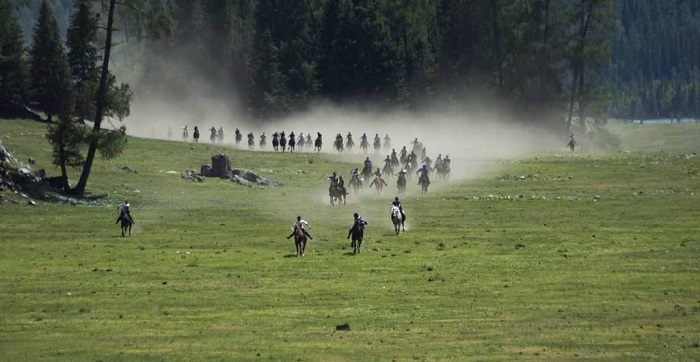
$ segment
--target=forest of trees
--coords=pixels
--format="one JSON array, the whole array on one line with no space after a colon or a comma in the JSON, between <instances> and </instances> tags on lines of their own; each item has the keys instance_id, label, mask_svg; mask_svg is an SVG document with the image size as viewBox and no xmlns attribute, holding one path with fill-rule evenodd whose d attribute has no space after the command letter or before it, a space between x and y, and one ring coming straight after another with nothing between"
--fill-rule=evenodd
<instances>
[{"instance_id":1,"label":"forest of trees","mask_svg":"<svg viewBox=\"0 0 700 362\"><path fill-rule=\"evenodd\" d=\"M123 0L114 13L116 42L143 42L152 54L135 61L156 82L161 64L157 58L186 59L213 88L239 96L250 118L265 120L304 110L318 100L369 107L394 107L416 110L426 106L476 110L494 107L513 119L559 129L563 132L604 121L610 115L621 118L697 117L700 94L700 56L697 46L700 35L700 6L697 0L239 0ZM39 15L39 2L0 0L2 67L29 59L29 53L6 57L6 52L16 52L18 38L29 48ZM77 0L51 0L59 36L70 44L69 26ZM143 9L158 9L161 15L160 27L167 27L171 37L157 39L149 38L147 28L142 26L144 12L128 12L136 3ZM88 119L94 110L85 91L86 83L75 80L79 91L74 94L77 117ZM98 30L106 26L108 0L82 0L100 14ZM29 83L27 91L27 105L39 91ZM16 73L30 67L18 63ZM5 76L0 89L9 87ZM17 35L17 23L24 32ZM101 56L93 54L95 63Z\"/></svg>"}]
</instances>

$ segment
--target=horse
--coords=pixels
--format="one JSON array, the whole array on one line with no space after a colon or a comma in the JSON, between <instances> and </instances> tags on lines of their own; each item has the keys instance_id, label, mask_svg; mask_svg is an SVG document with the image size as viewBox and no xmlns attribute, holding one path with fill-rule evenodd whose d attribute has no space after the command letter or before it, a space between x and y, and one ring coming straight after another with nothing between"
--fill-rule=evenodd
<instances>
[{"instance_id":1,"label":"horse","mask_svg":"<svg viewBox=\"0 0 700 362\"><path fill-rule=\"evenodd\" d=\"M260 135L260 139L259 144L260 149L264 149L266 146L266 136L264 133Z\"/></svg>"},{"instance_id":2,"label":"horse","mask_svg":"<svg viewBox=\"0 0 700 362\"><path fill-rule=\"evenodd\" d=\"M305 139L303 135L304 134L300 134L296 143L296 147L300 150L304 150L303 149L305 145Z\"/></svg>"},{"instance_id":3,"label":"horse","mask_svg":"<svg viewBox=\"0 0 700 362\"><path fill-rule=\"evenodd\" d=\"M351 177L350 184L352 187L355 193L358 194L360 189L362 186L362 182L358 174L353 174Z\"/></svg>"},{"instance_id":4,"label":"horse","mask_svg":"<svg viewBox=\"0 0 700 362\"><path fill-rule=\"evenodd\" d=\"M337 185L332 185L329 189L330 204L333 205L337 204L340 205L341 201L345 206L346 202L346 198L347 192L344 186L339 184Z\"/></svg>"},{"instance_id":5,"label":"horse","mask_svg":"<svg viewBox=\"0 0 700 362\"><path fill-rule=\"evenodd\" d=\"M294 134L292 134L294 133L290 134L288 144L291 153L292 152L295 150L296 142L296 140Z\"/></svg>"},{"instance_id":6,"label":"horse","mask_svg":"<svg viewBox=\"0 0 700 362\"><path fill-rule=\"evenodd\" d=\"M366 163L361 173L363 177L364 178L368 180L372 175L372 166L368 163Z\"/></svg>"},{"instance_id":7,"label":"horse","mask_svg":"<svg viewBox=\"0 0 700 362\"><path fill-rule=\"evenodd\" d=\"M272 143L274 151L278 151L279 145L279 135L276 133L273 134Z\"/></svg>"},{"instance_id":8,"label":"horse","mask_svg":"<svg viewBox=\"0 0 700 362\"><path fill-rule=\"evenodd\" d=\"M447 163L443 163L436 164L435 168L437 175L440 180L445 180L449 177L450 173L450 165Z\"/></svg>"},{"instance_id":9,"label":"horse","mask_svg":"<svg viewBox=\"0 0 700 362\"><path fill-rule=\"evenodd\" d=\"M379 153L381 148L381 140L379 138L375 138L374 141L374 149L375 153Z\"/></svg>"},{"instance_id":10,"label":"horse","mask_svg":"<svg viewBox=\"0 0 700 362\"><path fill-rule=\"evenodd\" d=\"M429 187L430 182L428 178L424 176L421 176L419 179L419 184L421 187L421 192L422 194L426 194L428 190L428 185Z\"/></svg>"},{"instance_id":11,"label":"horse","mask_svg":"<svg viewBox=\"0 0 700 362\"><path fill-rule=\"evenodd\" d=\"M380 177L382 176L375 176L375 177L371 183L370 182L370 187L375 186L375 187L377 191L377 195L381 195L383 191L383 187L387 185L385 181Z\"/></svg>"},{"instance_id":12,"label":"horse","mask_svg":"<svg viewBox=\"0 0 700 362\"><path fill-rule=\"evenodd\" d=\"M319 136L315 139L314 146L316 152L320 152L322 147L322 138L320 134L317 135Z\"/></svg>"},{"instance_id":13,"label":"horse","mask_svg":"<svg viewBox=\"0 0 700 362\"><path fill-rule=\"evenodd\" d=\"M307 237L302 228L301 227L297 227L296 229L295 227L294 237L295 241L296 253L297 257L304 256L305 252L305 249L307 241Z\"/></svg>"},{"instance_id":14,"label":"horse","mask_svg":"<svg viewBox=\"0 0 700 362\"><path fill-rule=\"evenodd\" d=\"M571 150L569 151L574 152L575 148L577 144L577 143L573 135L571 135L567 144L567 147Z\"/></svg>"},{"instance_id":15,"label":"horse","mask_svg":"<svg viewBox=\"0 0 700 362\"><path fill-rule=\"evenodd\" d=\"M247 136L248 140L248 146L250 149L254 148L255 144L254 136L253 133L249 133Z\"/></svg>"},{"instance_id":16,"label":"horse","mask_svg":"<svg viewBox=\"0 0 700 362\"><path fill-rule=\"evenodd\" d=\"M392 178L394 174L393 172L393 168L391 164L391 162L386 162L382 170L382 172L383 176L387 177L392 176Z\"/></svg>"},{"instance_id":17,"label":"horse","mask_svg":"<svg viewBox=\"0 0 700 362\"><path fill-rule=\"evenodd\" d=\"M182 135L183 141L187 141L189 136L188 131L188 129L186 125L184 128L183 126L183 131Z\"/></svg>"},{"instance_id":18,"label":"horse","mask_svg":"<svg viewBox=\"0 0 700 362\"><path fill-rule=\"evenodd\" d=\"M360 147L364 153L367 153L369 145L367 141L363 138L361 142Z\"/></svg>"},{"instance_id":19,"label":"horse","mask_svg":"<svg viewBox=\"0 0 700 362\"><path fill-rule=\"evenodd\" d=\"M405 217L401 211L398 206L392 206L391 211L391 219L394 226L396 236L397 235L399 235L402 228L404 232L405 231L405 227L404 223L405 221Z\"/></svg>"},{"instance_id":20,"label":"horse","mask_svg":"<svg viewBox=\"0 0 700 362\"><path fill-rule=\"evenodd\" d=\"M361 249L361 245L363 240L364 229L364 225L359 222L355 222L353 226L349 231L347 239L348 238L352 237L351 245L353 249L354 254L360 253Z\"/></svg>"},{"instance_id":21,"label":"horse","mask_svg":"<svg viewBox=\"0 0 700 362\"><path fill-rule=\"evenodd\" d=\"M347 141L345 145L345 147L348 151L352 151L353 147L354 149L355 144L351 136L349 134L347 137Z\"/></svg>"},{"instance_id":22,"label":"horse","mask_svg":"<svg viewBox=\"0 0 700 362\"><path fill-rule=\"evenodd\" d=\"M343 140L342 137L337 137L334 143L334 145L336 149L339 153L342 153L344 150Z\"/></svg>"},{"instance_id":23,"label":"horse","mask_svg":"<svg viewBox=\"0 0 700 362\"><path fill-rule=\"evenodd\" d=\"M399 173L397 181L398 194L405 194L407 182L406 179L406 174L403 170Z\"/></svg>"},{"instance_id":24,"label":"horse","mask_svg":"<svg viewBox=\"0 0 700 362\"><path fill-rule=\"evenodd\" d=\"M121 217L121 233L123 237L126 236L127 231L128 232L128 236L130 236L130 233L133 222L132 218L126 213L124 213Z\"/></svg>"},{"instance_id":25,"label":"horse","mask_svg":"<svg viewBox=\"0 0 700 362\"><path fill-rule=\"evenodd\" d=\"M281 148L283 153L284 151L285 153L287 142L287 140L284 133L281 133L279 141L279 145Z\"/></svg>"},{"instance_id":26,"label":"horse","mask_svg":"<svg viewBox=\"0 0 700 362\"><path fill-rule=\"evenodd\" d=\"M236 127L235 134L235 144L237 147L240 143L242 139L242 134Z\"/></svg>"}]
</instances>

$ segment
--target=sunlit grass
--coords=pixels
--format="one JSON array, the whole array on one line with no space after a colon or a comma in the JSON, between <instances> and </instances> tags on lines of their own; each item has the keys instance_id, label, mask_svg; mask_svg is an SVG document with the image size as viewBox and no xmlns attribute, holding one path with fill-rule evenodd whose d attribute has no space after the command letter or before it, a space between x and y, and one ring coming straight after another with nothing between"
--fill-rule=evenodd
<instances>
[{"instance_id":1,"label":"sunlit grass","mask_svg":"<svg viewBox=\"0 0 700 362\"><path fill-rule=\"evenodd\" d=\"M95 205L11 204L0 205L0 360L18 360L474 360L697 360L700 356L698 329L700 306L700 243L697 221L700 217L700 158L696 157L698 127L675 125L661 129L622 125L613 129L622 136L624 153L545 154L496 166L478 180L440 185L426 196L418 196L416 182L410 182L410 195L402 198L409 214L408 232L394 237L387 206L392 194L379 199L368 192L359 200L351 196L351 205L331 207L327 204L325 176L334 170L349 170L353 164L331 155L246 152L204 144L199 145L131 138L125 155L114 161L98 161L88 186L91 193L107 195ZM180 171L210 163L211 155L229 153L233 167L247 168L283 183L284 188L246 188L225 180L207 179L202 185L180 179ZM0 120L0 139L21 161L31 156L52 175L57 174L39 123ZM313 236L304 258L293 257L293 242L284 238L298 213L311 222ZM362 253L353 257L346 236L356 210L370 220ZM117 202L129 199L137 222L130 237L122 238L115 224ZM348 332L335 331L335 325L350 324ZM118 171L127 165L138 173Z\"/></svg>"}]
</instances>

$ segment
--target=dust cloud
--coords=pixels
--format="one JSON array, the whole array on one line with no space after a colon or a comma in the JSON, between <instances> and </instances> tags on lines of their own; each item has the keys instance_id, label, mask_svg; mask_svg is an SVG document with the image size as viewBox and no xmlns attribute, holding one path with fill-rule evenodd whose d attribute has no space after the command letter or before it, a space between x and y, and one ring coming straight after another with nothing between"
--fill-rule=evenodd
<instances>
[{"instance_id":1,"label":"dust cloud","mask_svg":"<svg viewBox=\"0 0 700 362\"><path fill-rule=\"evenodd\" d=\"M434 161L438 155L449 155L453 165L451 178L464 179L477 176L487 163L498 160L517 159L534 152L553 149L563 149L565 140L551 132L508 120L496 111L445 110L438 107L420 111L397 110L379 111L375 108L368 110L357 107L343 107L321 102L306 111L275 121L256 123L246 118L240 95L216 88L210 80L200 65L191 63L185 53L182 57L160 57L134 44L122 50L121 60L112 67L120 82L129 83L134 93L131 106L131 115L124 121L129 135L147 138L182 140L182 128L188 125L190 141L194 125L200 129L200 142L209 142L209 129L223 127L225 135L225 144L234 145L234 129L238 128L244 134L240 147L247 150L246 134L253 132L257 143L262 132L268 135L268 152L271 148L271 134L277 131L311 134L314 140L318 131L323 135L323 153L338 154L333 148L333 141L339 132L345 139L349 132L354 136L356 158L361 160L360 137L365 132L370 143L370 158L376 166L382 167L382 161L391 150L382 149L379 153L372 152L371 143L376 133L383 140L387 133L397 154L404 145L410 153L412 140L417 139L426 148L428 156ZM145 58L157 63L158 74L149 74L135 64Z\"/></svg>"}]
</instances>

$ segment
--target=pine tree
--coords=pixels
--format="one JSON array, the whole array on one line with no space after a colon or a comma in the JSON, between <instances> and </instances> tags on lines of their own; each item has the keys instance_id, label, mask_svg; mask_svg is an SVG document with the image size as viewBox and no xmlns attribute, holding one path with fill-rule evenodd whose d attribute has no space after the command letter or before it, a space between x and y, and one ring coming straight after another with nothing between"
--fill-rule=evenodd
<instances>
[{"instance_id":1,"label":"pine tree","mask_svg":"<svg viewBox=\"0 0 700 362\"><path fill-rule=\"evenodd\" d=\"M28 80L28 75L27 66L24 58L23 39L22 31L12 11L10 4L8 0L0 0L0 109L5 108L14 108L25 105Z\"/></svg>"},{"instance_id":2,"label":"pine tree","mask_svg":"<svg viewBox=\"0 0 700 362\"><path fill-rule=\"evenodd\" d=\"M74 12L67 33L68 58L73 80L75 105L75 113L78 118L86 120L93 120L95 109L95 99L99 76L97 65L98 58L96 43L98 18L91 13L92 0L75 0L74 5Z\"/></svg>"},{"instance_id":3,"label":"pine tree","mask_svg":"<svg viewBox=\"0 0 700 362\"><path fill-rule=\"evenodd\" d=\"M71 97L72 90L70 81L69 66L64 66L67 62L65 52L58 33L58 26L47 1L43 0L34 33L33 42L30 52L30 75L31 79L30 90L30 100L37 108L46 113L48 122L52 122L52 116L62 111L62 107L66 107L65 99Z\"/></svg>"}]
</instances>

